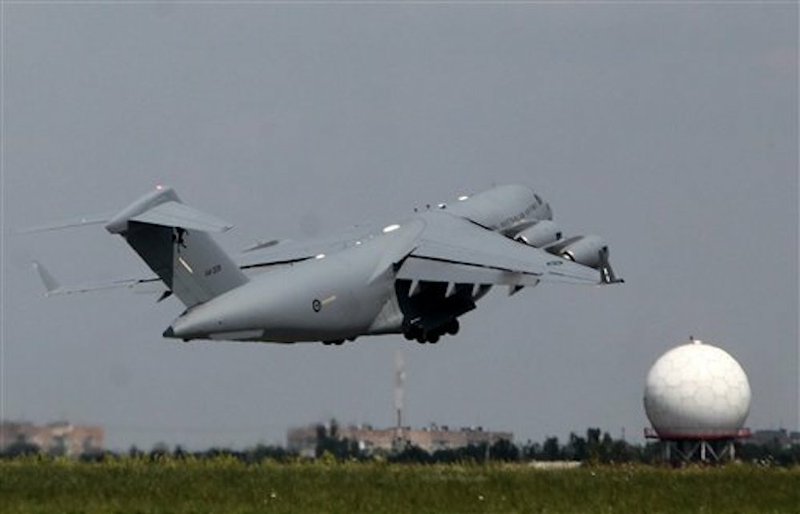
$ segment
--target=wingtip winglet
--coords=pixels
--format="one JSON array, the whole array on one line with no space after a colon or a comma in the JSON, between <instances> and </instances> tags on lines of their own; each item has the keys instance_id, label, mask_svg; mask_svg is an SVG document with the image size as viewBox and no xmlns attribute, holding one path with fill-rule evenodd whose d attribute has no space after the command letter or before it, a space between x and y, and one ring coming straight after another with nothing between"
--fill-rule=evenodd
<instances>
[{"instance_id":1,"label":"wingtip winglet","mask_svg":"<svg viewBox=\"0 0 800 514\"><path fill-rule=\"evenodd\" d=\"M61 286L57 280L53 276L39 261L33 261L32 266L38 274L41 281L45 288L45 296L56 294L61 291Z\"/></svg>"},{"instance_id":2,"label":"wingtip winglet","mask_svg":"<svg viewBox=\"0 0 800 514\"><path fill-rule=\"evenodd\" d=\"M625 280L617 277L609 262L608 250L606 248L605 250L601 250L599 255L601 263L600 268L601 280L601 284L605 285L614 284L620 284L625 282Z\"/></svg>"}]
</instances>

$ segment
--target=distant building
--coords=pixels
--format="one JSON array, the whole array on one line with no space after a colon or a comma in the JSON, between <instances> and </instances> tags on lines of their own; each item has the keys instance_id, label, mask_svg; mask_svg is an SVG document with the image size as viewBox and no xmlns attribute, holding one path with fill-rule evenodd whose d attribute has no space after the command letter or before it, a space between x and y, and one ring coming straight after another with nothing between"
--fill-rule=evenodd
<instances>
[{"instance_id":1,"label":"distant building","mask_svg":"<svg viewBox=\"0 0 800 514\"><path fill-rule=\"evenodd\" d=\"M782 448L787 448L796 445L800 445L800 431L789 432L785 429L775 429L773 430L757 430L753 432L751 436L747 441L748 443L760 445L776 445Z\"/></svg>"},{"instance_id":2,"label":"distant building","mask_svg":"<svg viewBox=\"0 0 800 514\"><path fill-rule=\"evenodd\" d=\"M413 429L409 427L380 429L376 429L369 425L337 427L335 439L353 441L357 443L360 450L366 453L383 452L387 453L411 446L416 446L430 453L440 450L451 450L486 443L491 445L501 440L513 442L513 433L486 431L481 427L464 427L453 431L447 425L439 426L432 424L424 429ZM318 424L290 429L287 434L287 448L303 456L314 457L320 431Z\"/></svg>"},{"instance_id":3,"label":"distant building","mask_svg":"<svg viewBox=\"0 0 800 514\"><path fill-rule=\"evenodd\" d=\"M54 422L43 426L38 426L28 422L18 422L2 421L0 425L0 451L4 451L14 444L22 443L35 445L43 452L57 455L76 456L86 453L102 451L104 443L104 431L102 427L74 425L65 421Z\"/></svg>"}]
</instances>

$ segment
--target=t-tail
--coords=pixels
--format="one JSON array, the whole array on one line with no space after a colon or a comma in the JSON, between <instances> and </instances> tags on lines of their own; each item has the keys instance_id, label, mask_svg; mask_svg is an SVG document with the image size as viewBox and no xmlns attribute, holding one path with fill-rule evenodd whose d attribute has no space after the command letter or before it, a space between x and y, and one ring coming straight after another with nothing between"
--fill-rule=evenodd
<instances>
[{"instance_id":1,"label":"t-tail","mask_svg":"<svg viewBox=\"0 0 800 514\"><path fill-rule=\"evenodd\" d=\"M207 232L220 232L228 230L231 226L219 219L199 211L182 203L173 189L160 186L154 191L138 199L111 219L106 225L108 232L122 236L164 283L170 292L189 308L205 302L247 282L247 278L232 259L216 244Z\"/></svg>"}]
</instances>

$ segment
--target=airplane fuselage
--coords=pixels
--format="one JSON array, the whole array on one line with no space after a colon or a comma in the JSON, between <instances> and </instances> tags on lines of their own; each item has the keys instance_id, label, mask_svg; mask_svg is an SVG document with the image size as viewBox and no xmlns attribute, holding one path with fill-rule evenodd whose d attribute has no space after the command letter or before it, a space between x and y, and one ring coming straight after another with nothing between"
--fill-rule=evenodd
<instances>
[{"instance_id":1,"label":"airplane fuselage","mask_svg":"<svg viewBox=\"0 0 800 514\"><path fill-rule=\"evenodd\" d=\"M452 205L438 207L354 241L343 250L271 269L247 283L185 311L163 335L185 340L213 339L286 342L319 341L339 343L363 335L403 333L409 338L436 338L447 332L453 333L458 330L457 317L474 308L474 302L487 293L490 285L475 287L470 284L422 284L396 280L395 273L404 259L413 249L430 218L437 216L455 216L467 219L485 228L503 233L525 223L551 218L550 207L529 189L522 186L502 186L468 198L462 197Z\"/></svg>"}]
</instances>

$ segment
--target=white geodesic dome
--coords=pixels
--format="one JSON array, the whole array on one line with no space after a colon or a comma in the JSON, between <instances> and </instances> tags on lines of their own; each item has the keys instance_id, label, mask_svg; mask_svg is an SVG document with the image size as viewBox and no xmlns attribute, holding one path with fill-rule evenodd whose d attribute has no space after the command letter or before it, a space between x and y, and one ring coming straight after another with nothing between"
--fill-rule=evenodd
<instances>
[{"instance_id":1,"label":"white geodesic dome","mask_svg":"<svg viewBox=\"0 0 800 514\"><path fill-rule=\"evenodd\" d=\"M644 405L647 416L659 437L667 439L692 438L719 438L734 437L742 427L750 410L751 392L747 376L738 362L725 351L717 347L694 340L688 343L669 350L654 363L647 376L644 394Z\"/></svg>"}]
</instances>

